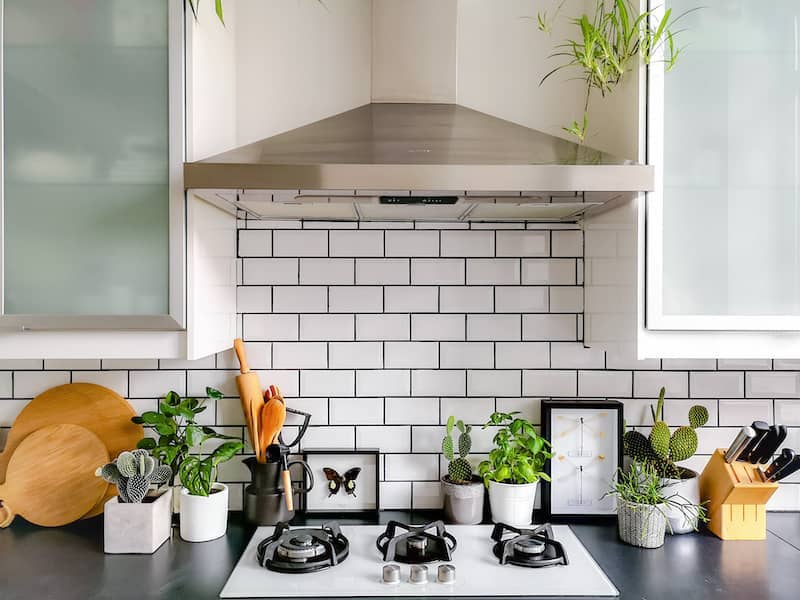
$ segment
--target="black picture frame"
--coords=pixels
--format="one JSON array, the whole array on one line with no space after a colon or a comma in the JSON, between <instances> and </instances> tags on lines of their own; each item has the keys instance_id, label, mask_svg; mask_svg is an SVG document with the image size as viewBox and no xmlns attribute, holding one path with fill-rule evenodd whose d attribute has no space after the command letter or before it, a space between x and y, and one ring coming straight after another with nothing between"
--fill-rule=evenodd
<instances>
[{"instance_id":1,"label":"black picture frame","mask_svg":"<svg viewBox=\"0 0 800 600\"><path fill-rule=\"evenodd\" d=\"M308 495L303 496L300 510L303 514L325 516L340 516L344 513L350 516L376 516L380 510L380 449L355 449L304 449L302 453L303 459L307 464L309 457L330 456L370 456L374 457L374 465L375 487L374 491L375 503L374 508L368 508L349 510L343 510L339 508L328 510L308 507ZM315 473L315 485L326 485L327 481ZM305 485L308 485L307 476L304 472Z\"/></svg>"},{"instance_id":2,"label":"black picture frame","mask_svg":"<svg viewBox=\"0 0 800 600\"><path fill-rule=\"evenodd\" d=\"M621 468L623 463L623 446L622 439L624 424L624 406L622 402L614 400L541 400L541 435L550 442L552 434L552 412L553 408L582 410L589 409L607 409L617 413L616 463L616 469ZM612 520L616 518L616 514L597 513L571 514L553 513L551 501L552 484L542 479L542 511L544 520L555 522L582 522L604 520ZM550 476L552 471L551 460L547 459L543 470Z\"/></svg>"}]
</instances>

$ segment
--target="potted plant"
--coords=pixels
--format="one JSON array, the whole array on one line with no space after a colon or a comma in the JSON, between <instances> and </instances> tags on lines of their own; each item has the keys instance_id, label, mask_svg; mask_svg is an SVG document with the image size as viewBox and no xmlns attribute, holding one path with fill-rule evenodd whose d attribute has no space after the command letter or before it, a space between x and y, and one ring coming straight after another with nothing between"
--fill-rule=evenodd
<instances>
[{"instance_id":1,"label":"potted plant","mask_svg":"<svg viewBox=\"0 0 800 600\"><path fill-rule=\"evenodd\" d=\"M96 474L118 488L118 496L108 500L104 506L104 552L114 554L153 554L170 536L172 511L170 494L157 488L168 482L172 475L170 467L160 465L144 450L138 449L131 452L122 452L116 460L101 467Z\"/></svg>"},{"instance_id":2,"label":"potted plant","mask_svg":"<svg viewBox=\"0 0 800 600\"><path fill-rule=\"evenodd\" d=\"M201 440L197 447L198 454L186 456L181 464L179 476L183 486L181 490L181 507L180 530L181 538L190 542L201 542L216 539L224 535L227 529L228 505L228 487L216 481L218 465L231 459L243 449L244 445L241 441L227 441L221 444L208 455L204 457L200 454L202 443L214 436L210 436Z\"/></svg>"},{"instance_id":3,"label":"potted plant","mask_svg":"<svg viewBox=\"0 0 800 600\"><path fill-rule=\"evenodd\" d=\"M496 523L500 522L517 527L526 527L531 524L533 509L540 478L549 481L549 477L543 471L545 461L552 456L549 442L537 434L535 428L529 421L517 416L518 412L507 413L495 412L483 427L500 426L493 439L495 446L489 454L489 458L479 464L479 474L488 488L492 520Z\"/></svg>"},{"instance_id":4,"label":"potted plant","mask_svg":"<svg viewBox=\"0 0 800 600\"><path fill-rule=\"evenodd\" d=\"M447 430L442 442L442 451L445 457L449 461L448 474L441 478L444 495L444 511L449 522L459 524L477 524L482 521L484 500L484 489L481 479L474 475L472 467L467 458L471 449L471 426L465 424L460 419L456 422L454 416L449 416L447 423ZM458 429L460 433L458 437L457 448L452 436L454 428Z\"/></svg>"},{"instance_id":5,"label":"potted plant","mask_svg":"<svg viewBox=\"0 0 800 600\"><path fill-rule=\"evenodd\" d=\"M633 460L628 471L619 471L617 478L608 494L616 496L617 500L618 530L620 539L627 544L645 548L657 548L663 545L667 526L667 509L669 501L664 494L662 481L652 464Z\"/></svg>"},{"instance_id":6,"label":"potted plant","mask_svg":"<svg viewBox=\"0 0 800 600\"><path fill-rule=\"evenodd\" d=\"M155 433L157 438L146 437L138 442L137 448L146 450L157 460L171 468L171 474L170 487L175 488L177 476L183 462L192 448L209 439L235 439L215 432L213 428L197 425L197 415L206 410L205 399L183 398L174 391L170 391L159 404L159 412L148 411L132 418L133 422L139 424ZM207 386L206 391L207 397L214 399L222 399L223 395L216 389ZM180 495L173 490L173 512L180 512Z\"/></svg>"},{"instance_id":7,"label":"potted plant","mask_svg":"<svg viewBox=\"0 0 800 600\"><path fill-rule=\"evenodd\" d=\"M706 424L709 417L708 411L703 405L694 405L689 410L688 417L689 425L680 426L671 433L663 417L663 411L665 388L661 387L656 407L651 409L654 425L648 438L638 431L627 431L623 437L625 454L636 461L649 463L663 480L670 494L674 499L667 511L671 532L676 534L687 533L696 530L700 513L697 509L700 505L699 476L697 472L675 464L691 458L697 450L698 440L696 429Z\"/></svg>"}]
</instances>

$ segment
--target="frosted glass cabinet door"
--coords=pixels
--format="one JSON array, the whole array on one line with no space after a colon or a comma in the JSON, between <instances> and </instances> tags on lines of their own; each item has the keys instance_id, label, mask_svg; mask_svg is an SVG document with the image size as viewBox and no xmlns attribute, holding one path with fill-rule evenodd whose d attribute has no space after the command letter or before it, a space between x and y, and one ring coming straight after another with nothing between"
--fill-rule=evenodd
<instances>
[{"instance_id":1,"label":"frosted glass cabinet door","mask_svg":"<svg viewBox=\"0 0 800 600\"><path fill-rule=\"evenodd\" d=\"M647 329L726 330L800 330L800 78L800 1L774 0L768 3L743 0L703 3L692 0L667 0L665 4L676 15L703 5L677 22L679 46L685 47L675 68L667 74L658 63L650 67L648 86L648 162L656 166L656 191L647 199Z\"/></svg>"},{"instance_id":2,"label":"frosted glass cabinet door","mask_svg":"<svg viewBox=\"0 0 800 600\"><path fill-rule=\"evenodd\" d=\"M169 31L173 0L88 0L55 2L51 0L2 0L2 88L3 180L2 201L3 313L6 318L22 315L119 316L170 315L170 88Z\"/></svg>"}]
</instances>

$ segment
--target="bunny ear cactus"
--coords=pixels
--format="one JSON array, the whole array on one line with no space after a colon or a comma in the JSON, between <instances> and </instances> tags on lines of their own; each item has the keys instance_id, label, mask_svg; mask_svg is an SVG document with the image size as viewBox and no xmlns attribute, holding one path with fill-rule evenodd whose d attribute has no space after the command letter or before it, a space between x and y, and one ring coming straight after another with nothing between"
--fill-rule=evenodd
<instances>
[{"instance_id":1,"label":"bunny ear cactus","mask_svg":"<svg viewBox=\"0 0 800 600\"><path fill-rule=\"evenodd\" d=\"M640 462L650 462L661 476L668 478L680 478L681 468L675 464L692 457L698 449L698 437L695 430L708 422L709 414L707 408L701 405L693 405L688 412L689 425L680 426L672 433L664 420L663 411L665 388L661 387L657 405L650 410L655 422L648 438L638 431L626 431L623 437L624 449L625 454Z\"/></svg>"},{"instance_id":2,"label":"bunny ear cactus","mask_svg":"<svg viewBox=\"0 0 800 600\"><path fill-rule=\"evenodd\" d=\"M96 474L108 482L117 486L121 503L141 503L152 485L158 486L168 482L173 474L169 466L157 466L155 461L146 450L138 449L131 452L122 452L114 462L105 465L99 469Z\"/></svg>"},{"instance_id":3,"label":"bunny ear cactus","mask_svg":"<svg viewBox=\"0 0 800 600\"><path fill-rule=\"evenodd\" d=\"M454 416L450 416L447 423L447 430L442 442L442 451L445 457L449 461L448 470L448 476L453 483L471 483L473 476L472 467L467 459L471 448L471 426L465 424L460 420L456 423ZM460 432L457 443L458 457L455 456L456 448L452 435L455 426Z\"/></svg>"}]
</instances>

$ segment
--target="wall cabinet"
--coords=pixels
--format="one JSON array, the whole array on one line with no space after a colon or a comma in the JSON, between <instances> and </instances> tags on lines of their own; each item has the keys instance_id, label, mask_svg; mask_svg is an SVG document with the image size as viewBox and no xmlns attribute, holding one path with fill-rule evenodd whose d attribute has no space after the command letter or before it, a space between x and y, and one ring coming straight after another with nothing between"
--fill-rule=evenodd
<instances>
[{"instance_id":1,"label":"wall cabinet","mask_svg":"<svg viewBox=\"0 0 800 600\"><path fill-rule=\"evenodd\" d=\"M678 357L774 358L800 356L800 73L798 47L800 6L790 0L777 1L765 12L755 3L739 0L698 7L692 0L669 0L655 10L671 9L680 19L679 45L685 46L679 64L667 74L659 62L652 63L642 84L642 150L656 170L656 191L632 200L629 206L587 222L587 339L613 344L635 341L639 358ZM603 305L599 300L615 296L626 299L618 308ZM601 271L604 264L618 270L613 278ZM627 241L610 250L608 239ZM592 242L605 237L604 249Z\"/></svg>"},{"instance_id":2,"label":"wall cabinet","mask_svg":"<svg viewBox=\"0 0 800 600\"><path fill-rule=\"evenodd\" d=\"M142 0L135 2L54 3L46 0L5 0L2 5L2 175L1 210L0 357L195 357L226 348L235 333L235 216L184 193L181 170L186 146L184 73L187 68L184 35L187 18L182 0ZM198 289L203 289L203 299L192 298ZM220 290L208 296L209 284ZM209 296L220 305L208 306Z\"/></svg>"}]
</instances>

